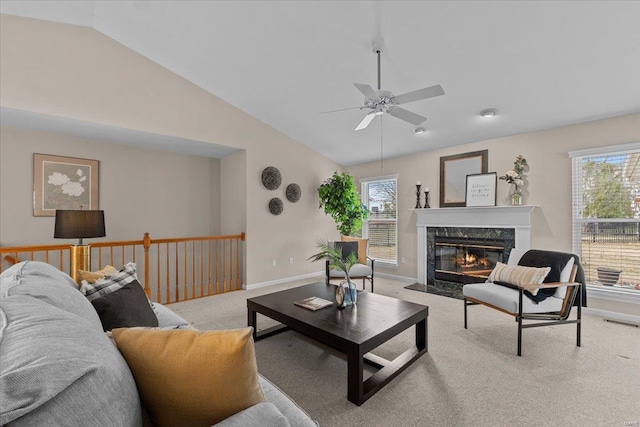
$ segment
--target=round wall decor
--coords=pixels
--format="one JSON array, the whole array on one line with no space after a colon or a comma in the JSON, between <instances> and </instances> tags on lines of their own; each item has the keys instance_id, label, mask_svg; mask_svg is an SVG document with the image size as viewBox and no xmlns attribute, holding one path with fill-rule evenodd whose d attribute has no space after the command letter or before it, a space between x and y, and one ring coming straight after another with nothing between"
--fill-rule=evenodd
<instances>
[{"instance_id":1,"label":"round wall decor","mask_svg":"<svg viewBox=\"0 0 640 427\"><path fill-rule=\"evenodd\" d=\"M301 189L299 185L294 183L287 185L286 192L286 196L287 200L293 203L295 203L299 201L301 196Z\"/></svg>"},{"instance_id":2,"label":"round wall decor","mask_svg":"<svg viewBox=\"0 0 640 427\"><path fill-rule=\"evenodd\" d=\"M264 187L270 190L274 190L280 187L282 179L280 171L276 167L270 166L265 168L262 172L261 179Z\"/></svg>"},{"instance_id":3,"label":"round wall decor","mask_svg":"<svg viewBox=\"0 0 640 427\"><path fill-rule=\"evenodd\" d=\"M280 198L276 197L270 200L268 205L270 213L274 215L278 215L282 213L283 211L283 202Z\"/></svg>"}]
</instances>

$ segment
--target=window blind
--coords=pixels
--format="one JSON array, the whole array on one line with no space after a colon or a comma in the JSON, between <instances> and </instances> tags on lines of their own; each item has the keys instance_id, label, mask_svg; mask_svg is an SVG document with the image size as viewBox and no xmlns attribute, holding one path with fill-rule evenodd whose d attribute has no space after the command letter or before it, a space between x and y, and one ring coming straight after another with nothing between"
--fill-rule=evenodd
<instances>
[{"instance_id":1,"label":"window blind","mask_svg":"<svg viewBox=\"0 0 640 427\"><path fill-rule=\"evenodd\" d=\"M588 284L608 286L635 290L635 285L640 285L640 144L629 145L570 153L572 157L573 191L573 241L574 251L580 255Z\"/></svg>"}]
</instances>

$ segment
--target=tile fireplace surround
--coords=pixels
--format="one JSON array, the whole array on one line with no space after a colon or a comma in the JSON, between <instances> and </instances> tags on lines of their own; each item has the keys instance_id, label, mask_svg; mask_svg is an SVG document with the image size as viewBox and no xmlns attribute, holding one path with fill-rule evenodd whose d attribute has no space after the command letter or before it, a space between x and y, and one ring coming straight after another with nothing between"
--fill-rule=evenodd
<instances>
[{"instance_id":1,"label":"tile fireplace surround","mask_svg":"<svg viewBox=\"0 0 640 427\"><path fill-rule=\"evenodd\" d=\"M449 208L415 209L417 224L417 249L418 271L418 283L427 284L427 262L428 256L427 229L433 227L497 228L515 229L515 248L526 250L530 249L531 239L531 213L538 206L496 206L494 207L471 207Z\"/></svg>"}]
</instances>

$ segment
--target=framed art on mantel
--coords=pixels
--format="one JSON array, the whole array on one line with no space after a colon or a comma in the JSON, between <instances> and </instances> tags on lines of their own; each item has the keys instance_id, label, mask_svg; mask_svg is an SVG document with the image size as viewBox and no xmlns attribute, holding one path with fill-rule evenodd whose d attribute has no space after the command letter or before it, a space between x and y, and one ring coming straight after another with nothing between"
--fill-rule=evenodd
<instances>
[{"instance_id":1,"label":"framed art on mantel","mask_svg":"<svg viewBox=\"0 0 640 427\"><path fill-rule=\"evenodd\" d=\"M479 206L496 206L496 199L497 172L482 174L475 174L467 175L466 180L466 207Z\"/></svg>"},{"instance_id":2,"label":"framed art on mantel","mask_svg":"<svg viewBox=\"0 0 640 427\"><path fill-rule=\"evenodd\" d=\"M92 210L98 210L98 178L99 160L94 160L50 155L35 153L33 158L34 184L34 216L55 216L56 209L75 210L83 209Z\"/></svg>"},{"instance_id":3,"label":"framed art on mantel","mask_svg":"<svg viewBox=\"0 0 640 427\"><path fill-rule=\"evenodd\" d=\"M487 173L488 165L488 150L481 150L467 153L449 156L440 157L440 207L462 207L466 206L465 199L466 179L467 175L483 173Z\"/></svg>"}]
</instances>

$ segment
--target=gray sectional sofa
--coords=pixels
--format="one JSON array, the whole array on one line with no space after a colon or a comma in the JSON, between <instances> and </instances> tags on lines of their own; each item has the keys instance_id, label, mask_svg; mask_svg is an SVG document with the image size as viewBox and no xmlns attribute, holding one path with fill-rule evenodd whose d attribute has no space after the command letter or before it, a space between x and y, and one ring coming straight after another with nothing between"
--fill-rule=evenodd
<instances>
[{"instance_id":1,"label":"gray sectional sofa","mask_svg":"<svg viewBox=\"0 0 640 427\"><path fill-rule=\"evenodd\" d=\"M134 379L124 359L113 342L103 330L100 319L93 307L82 294L72 279L52 266L41 262L27 261L14 265L0 274L0 425L21 426L63 425L68 426L135 426L150 425L142 407ZM222 427L241 426L318 426L315 422L287 396L260 375L259 382L266 401L243 410L217 424ZM164 306L156 306L160 327L170 327L183 320Z\"/></svg>"}]
</instances>

